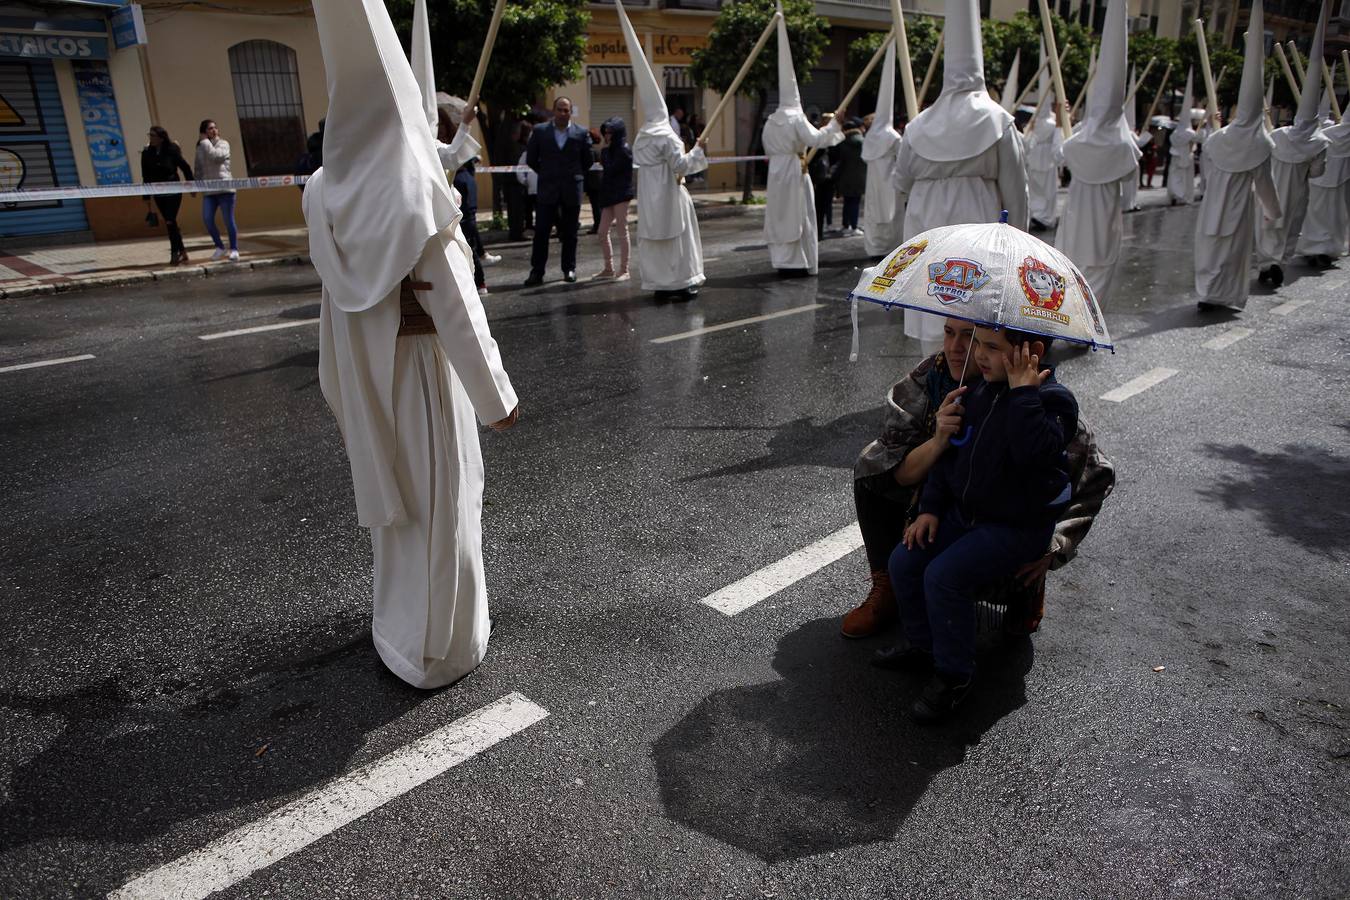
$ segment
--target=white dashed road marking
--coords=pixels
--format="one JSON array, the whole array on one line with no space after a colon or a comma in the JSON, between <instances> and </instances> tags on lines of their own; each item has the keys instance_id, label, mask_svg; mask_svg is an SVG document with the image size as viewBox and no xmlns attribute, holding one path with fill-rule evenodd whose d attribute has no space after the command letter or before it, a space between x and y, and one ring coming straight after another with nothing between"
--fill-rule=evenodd
<instances>
[{"instance_id":1,"label":"white dashed road marking","mask_svg":"<svg viewBox=\"0 0 1350 900\"><path fill-rule=\"evenodd\" d=\"M754 317L732 321L653 339L649 342L656 344L663 344L711 333L737 328L748 325L823 308L824 304L815 303Z\"/></svg>"},{"instance_id":2,"label":"white dashed road marking","mask_svg":"<svg viewBox=\"0 0 1350 900\"><path fill-rule=\"evenodd\" d=\"M1250 336L1254 333L1253 329L1242 327L1235 327L1212 339L1203 343L1202 348L1217 350L1225 349Z\"/></svg>"},{"instance_id":3,"label":"white dashed road marking","mask_svg":"<svg viewBox=\"0 0 1350 900\"><path fill-rule=\"evenodd\" d=\"M736 615L845 556L863 545L859 527L856 522L783 558L704 598L700 602L729 616Z\"/></svg>"},{"instance_id":4,"label":"white dashed road marking","mask_svg":"<svg viewBox=\"0 0 1350 900\"><path fill-rule=\"evenodd\" d=\"M41 368L88 360L96 358L93 354L84 354L82 355L0 367L1 373Z\"/></svg>"},{"instance_id":5,"label":"white dashed road marking","mask_svg":"<svg viewBox=\"0 0 1350 900\"><path fill-rule=\"evenodd\" d=\"M512 693L308 794L182 858L140 876L109 895L110 900L196 900L229 887L292 854L545 718L549 712L518 693Z\"/></svg>"},{"instance_id":6,"label":"white dashed road marking","mask_svg":"<svg viewBox=\"0 0 1350 900\"><path fill-rule=\"evenodd\" d=\"M319 318L307 319L246 328L198 336L201 341L211 341L238 336L313 325L320 322Z\"/></svg>"},{"instance_id":7,"label":"white dashed road marking","mask_svg":"<svg viewBox=\"0 0 1350 900\"><path fill-rule=\"evenodd\" d=\"M1290 300L1271 309L1270 312L1275 315L1285 316L1290 314L1301 308L1314 302L1312 299L1302 299Z\"/></svg>"},{"instance_id":8,"label":"white dashed road marking","mask_svg":"<svg viewBox=\"0 0 1350 900\"><path fill-rule=\"evenodd\" d=\"M1112 402L1120 402L1157 385L1179 373L1175 369L1158 367L1151 370L1102 395L1101 400Z\"/></svg>"}]
</instances>

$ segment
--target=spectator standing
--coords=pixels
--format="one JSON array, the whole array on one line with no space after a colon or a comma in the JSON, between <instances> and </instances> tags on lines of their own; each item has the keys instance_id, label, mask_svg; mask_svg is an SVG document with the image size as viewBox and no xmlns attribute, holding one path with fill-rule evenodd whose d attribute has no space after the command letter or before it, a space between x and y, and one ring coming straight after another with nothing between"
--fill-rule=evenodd
<instances>
[{"instance_id":1,"label":"spectator standing","mask_svg":"<svg viewBox=\"0 0 1350 900\"><path fill-rule=\"evenodd\" d=\"M232 262L239 259L237 230L235 218L235 190L204 194L203 199L203 222L216 248L211 260L219 260L227 256ZM231 179L231 152L229 143L221 137L216 122L207 118L201 122L199 129L199 141L196 151L195 169L198 179L206 181ZM225 223L229 239L229 251L225 249L216 221L216 212L219 211Z\"/></svg>"},{"instance_id":2,"label":"spectator standing","mask_svg":"<svg viewBox=\"0 0 1350 900\"><path fill-rule=\"evenodd\" d=\"M1157 158L1156 139L1145 145L1142 149L1140 186L1152 188L1152 183L1157 167Z\"/></svg>"},{"instance_id":3,"label":"spectator standing","mask_svg":"<svg viewBox=\"0 0 1350 900\"><path fill-rule=\"evenodd\" d=\"M558 227L561 249L563 277L566 282L575 282L577 235L585 175L592 162L591 141L585 129L571 122L571 100L560 96L554 103L552 119L535 127L531 134L526 154L527 164L538 176L538 194L530 273L524 284L529 287L542 284L548 257L549 234L555 223Z\"/></svg>"},{"instance_id":4,"label":"spectator standing","mask_svg":"<svg viewBox=\"0 0 1350 900\"><path fill-rule=\"evenodd\" d=\"M831 161L828 149L815 154L808 166L808 176L813 187L817 229L817 234L823 237L826 227L832 224L832 209L834 189L831 179ZM826 123L822 121L820 114L813 108L808 114L808 120L812 126L819 129L824 128Z\"/></svg>"},{"instance_id":5,"label":"spectator standing","mask_svg":"<svg viewBox=\"0 0 1350 900\"><path fill-rule=\"evenodd\" d=\"M591 208L593 223L589 233L593 235L599 232L601 214L603 207L600 200L602 172L595 167L600 161L601 132L596 129L590 129L588 133L591 141L591 150L592 164L587 169L585 175L585 192Z\"/></svg>"},{"instance_id":6,"label":"spectator standing","mask_svg":"<svg viewBox=\"0 0 1350 900\"><path fill-rule=\"evenodd\" d=\"M629 279L629 264L631 245L627 222L629 206L635 195L633 180L633 154L626 138L626 126L622 118L614 117L602 124L600 131L605 144L600 154L602 168L599 200L602 210L598 231L605 268L594 278L624 280ZM620 253L620 268L616 271L613 266L613 250L610 238L611 228L616 232Z\"/></svg>"},{"instance_id":7,"label":"spectator standing","mask_svg":"<svg viewBox=\"0 0 1350 900\"><path fill-rule=\"evenodd\" d=\"M152 126L148 133L148 144L142 149L141 160L142 181L146 183L167 182L177 182L179 171L183 173L183 180L190 182L194 179L192 169L183 157L180 146L171 140L166 130L159 126ZM177 219L182 201L182 194L154 195L153 201L165 223L171 246L170 265L178 265L189 261ZM147 219L152 220L152 198L146 195Z\"/></svg>"},{"instance_id":8,"label":"spectator standing","mask_svg":"<svg viewBox=\"0 0 1350 900\"><path fill-rule=\"evenodd\" d=\"M846 121L844 141L837 147L838 157L833 167L832 180L836 190L843 197L842 224L842 235L855 236L863 234L859 224L862 196L866 189L867 165L862 158L863 143L862 122L855 117Z\"/></svg>"}]
</instances>

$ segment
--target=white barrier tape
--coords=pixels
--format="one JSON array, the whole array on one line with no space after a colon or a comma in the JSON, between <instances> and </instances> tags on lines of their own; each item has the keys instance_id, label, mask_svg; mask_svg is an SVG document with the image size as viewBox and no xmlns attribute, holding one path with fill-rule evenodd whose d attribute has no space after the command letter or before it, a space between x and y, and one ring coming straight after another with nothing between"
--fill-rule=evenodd
<instances>
[{"instance_id":1,"label":"white barrier tape","mask_svg":"<svg viewBox=\"0 0 1350 900\"><path fill-rule=\"evenodd\" d=\"M0 191L0 204L7 205L20 203L59 200L79 200L112 197L135 197L194 193L216 193L242 190L301 186L309 179L306 175L283 175L221 180L183 182L161 182L145 184L113 185L89 187L43 188L24 190ZM528 166L485 166L476 168L475 173L500 174L530 172ZM760 161L768 160L766 156L730 156L708 158L708 165ZM597 164L591 169L598 172L602 168Z\"/></svg>"}]
</instances>

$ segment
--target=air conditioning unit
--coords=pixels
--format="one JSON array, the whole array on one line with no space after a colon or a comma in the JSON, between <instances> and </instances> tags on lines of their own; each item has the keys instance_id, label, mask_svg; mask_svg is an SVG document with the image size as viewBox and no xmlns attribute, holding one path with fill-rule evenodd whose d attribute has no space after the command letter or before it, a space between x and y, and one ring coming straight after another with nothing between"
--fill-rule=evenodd
<instances>
[{"instance_id":1,"label":"air conditioning unit","mask_svg":"<svg viewBox=\"0 0 1350 900\"><path fill-rule=\"evenodd\" d=\"M1147 16L1136 16L1128 18L1128 30L1130 34L1150 32L1152 29L1151 22L1151 18Z\"/></svg>"}]
</instances>

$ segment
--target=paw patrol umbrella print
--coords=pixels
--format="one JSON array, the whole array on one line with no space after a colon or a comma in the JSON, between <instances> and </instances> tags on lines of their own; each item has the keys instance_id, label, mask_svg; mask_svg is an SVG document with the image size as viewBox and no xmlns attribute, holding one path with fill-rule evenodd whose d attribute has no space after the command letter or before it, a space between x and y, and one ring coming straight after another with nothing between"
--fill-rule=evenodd
<instances>
[{"instance_id":1,"label":"paw patrol umbrella print","mask_svg":"<svg viewBox=\"0 0 1350 900\"><path fill-rule=\"evenodd\" d=\"M851 360L856 360L858 347L857 301L918 310L994 328L1009 328L1058 340L1113 350L1100 308L1084 277L1068 258L1048 244L1005 223L942 226L922 233L901 245L876 266L867 269L849 297L853 305L854 333Z\"/></svg>"}]
</instances>

